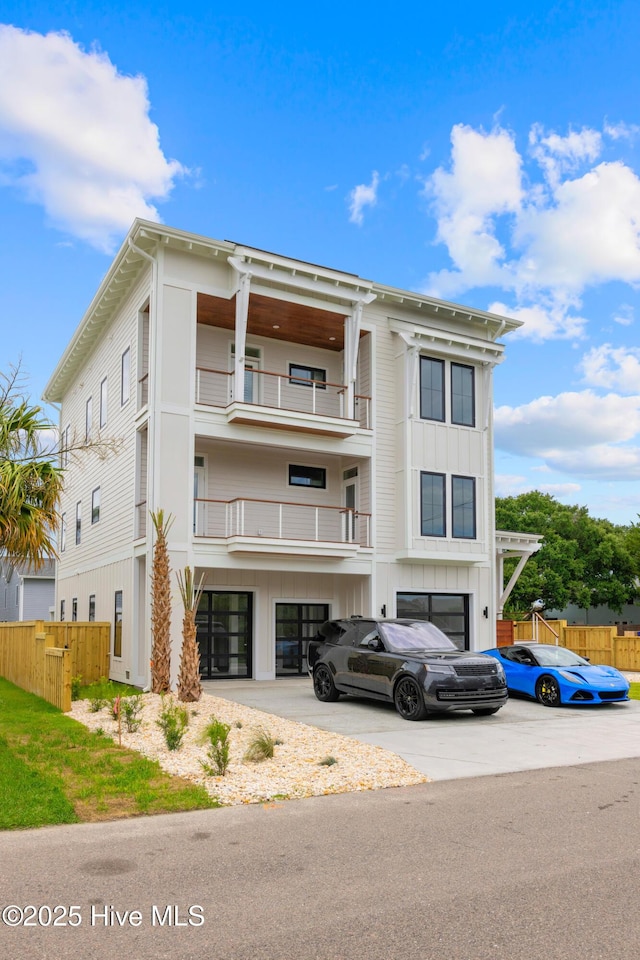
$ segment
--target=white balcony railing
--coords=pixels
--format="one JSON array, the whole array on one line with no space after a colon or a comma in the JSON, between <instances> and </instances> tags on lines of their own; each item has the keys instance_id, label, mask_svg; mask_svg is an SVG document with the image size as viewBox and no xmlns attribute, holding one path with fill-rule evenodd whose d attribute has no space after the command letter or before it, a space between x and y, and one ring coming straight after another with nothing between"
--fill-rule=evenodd
<instances>
[{"instance_id":1,"label":"white balcony railing","mask_svg":"<svg viewBox=\"0 0 640 960\"><path fill-rule=\"evenodd\" d=\"M370 396L356 395L354 399L354 409L352 413L345 409L347 391L345 385L316 380L297 379L292 375L248 368L245 372L244 403L323 416L355 420L365 429L370 429ZM234 401L234 373L202 367L196 367L196 403L218 407L225 407Z\"/></svg>"},{"instance_id":2,"label":"white balcony railing","mask_svg":"<svg viewBox=\"0 0 640 960\"><path fill-rule=\"evenodd\" d=\"M362 547L370 547L370 515L348 508L245 498L237 498L228 501L197 498L194 502L194 536L222 539L233 537L259 537L268 540L297 540L358 545Z\"/></svg>"}]
</instances>

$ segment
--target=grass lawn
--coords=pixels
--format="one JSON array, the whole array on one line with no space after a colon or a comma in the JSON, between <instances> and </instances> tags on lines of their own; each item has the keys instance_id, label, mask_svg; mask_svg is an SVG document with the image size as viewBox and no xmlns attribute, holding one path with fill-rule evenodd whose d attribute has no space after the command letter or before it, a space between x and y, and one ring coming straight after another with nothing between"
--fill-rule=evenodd
<instances>
[{"instance_id":1,"label":"grass lawn","mask_svg":"<svg viewBox=\"0 0 640 960\"><path fill-rule=\"evenodd\" d=\"M92 732L45 701L0 678L0 829L24 828L53 824L96 821L140 815L208 808L218 805L202 787L165 773L157 763L119 746L108 738Z\"/></svg>"},{"instance_id":2,"label":"grass lawn","mask_svg":"<svg viewBox=\"0 0 640 960\"><path fill-rule=\"evenodd\" d=\"M631 682L630 684L629 695L630 699L636 700L640 700L640 682Z\"/></svg>"}]
</instances>

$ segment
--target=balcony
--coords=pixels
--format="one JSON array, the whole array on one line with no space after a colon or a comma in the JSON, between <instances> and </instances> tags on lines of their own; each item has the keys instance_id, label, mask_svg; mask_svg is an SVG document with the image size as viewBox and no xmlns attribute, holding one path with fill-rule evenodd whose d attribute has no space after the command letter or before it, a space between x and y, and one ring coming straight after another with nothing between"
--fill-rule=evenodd
<instances>
[{"instance_id":1,"label":"balcony","mask_svg":"<svg viewBox=\"0 0 640 960\"><path fill-rule=\"evenodd\" d=\"M370 547L370 515L349 508L245 498L236 498L231 500L195 499L194 504L194 537L224 541L229 553L270 555L307 556L341 559L356 557L361 549Z\"/></svg>"},{"instance_id":2,"label":"balcony","mask_svg":"<svg viewBox=\"0 0 640 960\"><path fill-rule=\"evenodd\" d=\"M345 385L316 380L295 378L289 374L277 373L254 368L245 370L244 402L234 400L234 372L196 367L196 403L224 410L228 423L241 423L267 426L278 429L295 429L338 437L351 437L361 429L370 430L370 397L355 394L353 416L345 409L347 392Z\"/></svg>"}]
</instances>

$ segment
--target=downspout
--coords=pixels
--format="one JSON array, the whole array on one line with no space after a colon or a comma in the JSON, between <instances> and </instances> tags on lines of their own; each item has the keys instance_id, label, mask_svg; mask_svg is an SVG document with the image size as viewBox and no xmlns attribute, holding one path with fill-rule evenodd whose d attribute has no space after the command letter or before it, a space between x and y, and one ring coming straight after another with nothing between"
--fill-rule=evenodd
<instances>
[{"instance_id":1,"label":"downspout","mask_svg":"<svg viewBox=\"0 0 640 960\"><path fill-rule=\"evenodd\" d=\"M147 461L147 512L155 508L155 466L154 461L157 455L157 446L154 432L160 419L156 416L157 372L157 343L159 334L156 307L159 301L158 290L158 263L156 258L139 247L129 237L128 245L131 250L145 259L151 264L151 281L149 301L149 384L148 405L153 414L149 419ZM145 691L151 687L150 663L151 653L151 638L150 633L151 621L148 591L145 591L145 620L147 628L145 632L146 651L144 673L138 678L143 680ZM145 568L147 575L151 572L154 543L154 533L153 524L149 524L150 533L147 539L147 553ZM134 602L133 630L137 630L138 595ZM138 662L135 666L137 674L139 670L139 652ZM137 401L137 381L136 383L136 405Z\"/></svg>"}]
</instances>

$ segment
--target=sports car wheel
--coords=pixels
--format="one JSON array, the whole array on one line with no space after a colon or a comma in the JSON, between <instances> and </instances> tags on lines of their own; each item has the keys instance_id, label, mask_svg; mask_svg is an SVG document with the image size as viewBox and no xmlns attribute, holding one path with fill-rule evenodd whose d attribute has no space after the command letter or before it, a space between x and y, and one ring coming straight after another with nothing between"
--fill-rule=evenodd
<instances>
[{"instance_id":1,"label":"sports car wheel","mask_svg":"<svg viewBox=\"0 0 640 960\"><path fill-rule=\"evenodd\" d=\"M340 695L335 686L331 672L327 665L321 664L314 670L313 681L314 691L317 698L323 702L333 702L338 700Z\"/></svg>"},{"instance_id":2,"label":"sports car wheel","mask_svg":"<svg viewBox=\"0 0 640 960\"><path fill-rule=\"evenodd\" d=\"M496 714L501 707L494 707L492 708L477 708L472 710L473 714L477 716L488 716Z\"/></svg>"},{"instance_id":3,"label":"sports car wheel","mask_svg":"<svg viewBox=\"0 0 640 960\"><path fill-rule=\"evenodd\" d=\"M558 707L561 703L561 699L559 686L557 681L551 675L543 675L538 681L536 685L536 698L543 705L551 707Z\"/></svg>"},{"instance_id":4,"label":"sports car wheel","mask_svg":"<svg viewBox=\"0 0 640 960\"><path fill-rule=\"evenodd\" d=\"M427 713L421 691L417 682L410 677L405 676L399 680L395 688L394 695L394 703L399 714L406 720L414 721L424 719Z\"/></svg>"}]
</instances>

